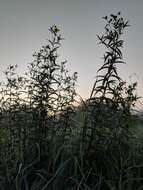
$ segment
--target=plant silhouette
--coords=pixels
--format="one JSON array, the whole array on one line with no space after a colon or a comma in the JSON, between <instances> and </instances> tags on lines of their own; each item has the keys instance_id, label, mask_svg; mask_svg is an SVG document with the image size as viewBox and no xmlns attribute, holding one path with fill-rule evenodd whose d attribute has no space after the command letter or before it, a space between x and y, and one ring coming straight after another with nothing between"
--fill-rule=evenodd
<instances>
[{"instance_id":1,"label":"plant silhouette","mask_svg":"<svg viewBox=\"0 0 143 190\"><path fill-rule=\"evenodd\" d=\"M59 55L59 50L62 46L62 38L60 30L55 24L48 29L52 37L33 55L33 61L29 64L26 74L21 76L16 72L17 66L11 65L4 71L6 80L0 82L0 169L0 190L92 190L96 189L101 190L125 190L142 189L143 171L142 162L143 158L142 150L143 148L141 127L143 123L142 119L132 113L132 108L135 104L138 98L136 91L137 83L127 84L118 73L118 68L123 62L122 48L124 43L123 37L124 31L130 24L118 13L103 17L105 23L104 32L101 36L97 36L100 44L105 47L105 51L103 59L103 65L98 69L95 81L89 98L77 105L76 99L77 97L76 89L77 79L77 71L71 75L66 65L66 60L60 62Z\"/></svg>"}]
</instances>

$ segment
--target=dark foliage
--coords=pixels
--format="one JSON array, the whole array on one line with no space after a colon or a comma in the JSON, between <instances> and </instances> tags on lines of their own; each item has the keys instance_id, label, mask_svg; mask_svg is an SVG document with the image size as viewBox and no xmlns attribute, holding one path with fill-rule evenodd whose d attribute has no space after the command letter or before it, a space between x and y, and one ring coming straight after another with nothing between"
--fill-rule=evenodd
<instances>
[{"instance_id":1,"label":"dark foliage","mask_svg":"<svg viewBox=\"0 0 143 190\"><path fill-rule=\"evenodd\" d=\"M1 82L0 91L0 167L0 190L88 190L127 190L142 189L143 174L142 137L137 134L137 125L142 126L142 120L132 114L131 110L138 98L136 94L135 95L137 83L127 85L120 77L118 71L118 66L122 63L124 63L121 49L124 42L122 38L124 31L128 25L128 21L123 20L120 12L116 15L111 14L109 17L103 17L106 22L104 35L98 36L99 43L105 47L104 62L101 68L98 70L96 79L89 99L76 106L76 90L77 72L70 74L66 67L66 61L60 62L58 52L63 39L57 26L50 27L51 38L39 51L34 53L33 58L33 62L29 64L27 73L23 76L19 76L16 72L17 66L10 65L5 72L6 80Z\"/></svg>"}]
</instances>

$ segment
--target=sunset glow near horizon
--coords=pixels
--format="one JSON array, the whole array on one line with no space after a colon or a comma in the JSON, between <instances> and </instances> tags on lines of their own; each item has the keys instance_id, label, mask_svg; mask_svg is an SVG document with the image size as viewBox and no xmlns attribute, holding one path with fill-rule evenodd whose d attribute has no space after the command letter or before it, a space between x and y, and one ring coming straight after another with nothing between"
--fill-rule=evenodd
<instances>
[{"instance_id":1,"label":"sunset glow near horizon","mask_svg":"<svg viewBox=\"0 0 143 190\"><path fill-rule=\"evenodd\" d=\"M119 65L119 72L121 77L128 83L138 81L138 95L143 96L143 62L142 64L143 56L143 44L142 40L143 28L142 22L143 14L143 1L141 0L84 0L9 0L0 1L0 23L1 29L0 42L0 70L4 71L8 65L18 65L18 72L22 73L26 70L27 64L33 60L32 56L34 52L40 49L42 45L46 43L46 39L51 38L48 29L51 25L56 24L61 30L64 39L60 53L60 59L67 59L67 67L72 72L77 71L79 76L77 90L80 95L84 98L89 97L95 78L97 70L102 66L103 62L102 57L104 53L104 48L98 44L98 40L96 36L98 34L104 33L105 21L101 18L106 15L115 14L120 11L125 20L129 20L131 26L127 28L124 37L125 43L124 41L123 56L126 64Z\"/></svg>"}]
</instances>

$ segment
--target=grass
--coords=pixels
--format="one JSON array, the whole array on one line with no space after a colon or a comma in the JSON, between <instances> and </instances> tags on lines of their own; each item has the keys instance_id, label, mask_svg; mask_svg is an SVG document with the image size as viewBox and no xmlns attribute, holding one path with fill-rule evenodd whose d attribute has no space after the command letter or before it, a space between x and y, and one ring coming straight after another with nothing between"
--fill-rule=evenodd
<instances>
[{"instance_id":1,"label":"grass","mask_svg":"<svg viewBox=\"0 0 143 190\"><path fill-rule=\"evenodd\" d=\"M1 91L0 104L0 188L2 190L103 190L139 190L143 188L143 156L142 152L143 146L142 137L142 127L143 123L142 119L138 116L133 115L131 111L137 100L136 89L137 83L127 85L118 74L118 65L123 62L122 47L124 42L122 38L124 31L128 25L128 21L123 20L119 11L117 15L112 15L103 18L106 22L104 35L98 36L100 44L106 47L106 51L104 55L104 65L98 70L96 80L94 83L90 98L84 101L83 100L75 107L77 73L70 74L66 66L66 61L60 63L58 59L58 50L61 46L62 38L59 30L55 25L49 28L52 36L47 44L34 54L34 60L28 67L27 75L19 76L16 72L17 66L10 65L5 72L6 80L1 82L0 93Z\"/></svg>"}]
</instances>

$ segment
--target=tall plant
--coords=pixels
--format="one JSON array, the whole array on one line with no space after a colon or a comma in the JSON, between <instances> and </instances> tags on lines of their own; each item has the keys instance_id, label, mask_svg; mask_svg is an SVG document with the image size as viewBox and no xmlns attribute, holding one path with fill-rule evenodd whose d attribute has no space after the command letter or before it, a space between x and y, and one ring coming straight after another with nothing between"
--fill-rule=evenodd
<instances>
[{"instance_id":1,"label":"tall plant","mask_svg":"<svg viewBox=\"0 0 143 190\"><path fill-rule=\"evenodd\" d=\"M61 42L63 38L61 37L60 30L54 25L49 29L52 35L52 39L47 41L49 42L42 47L39 51L34 54L34 60L29 66L29 86L28 86L30 94L29 97L31 104L32 108L37 112L37 122L35 127L36 131L36 135L40 143L44 141L49 133L46 133L50 126L54 124L54 127L51 128L53 132L52 137L55 136L55 120L62 111L66 110L68 106L72 106L75 99L76 91L75 93L75 88L77 77L77 73L75 73L71 76L66 68L66 61L59 62L58 50L61 46ZM49 124L46 123L50 120Z\"/></svg>"},{"instance_id":2,"label":"tall plant","mask_svg":"<svg viewBox=\"0 0 143 190\"><path fill-rule=\"evenodd\" d=\"M122 35L124 34L124 30L129 26L128 21L122 18L120 11L117 15L115 15L111 14L108 18L108 16L103 17L103 18L106 22L106 24L104 28L105 29L105 33L103 35L99 36L98 35L99 43L105 47L106 51L104 55L104 63L100 69L98 70L96 80L94 84L93 88L91 92L90 98L98 97L103 100L104 99L112 100L112 105L114 102L114 107L117 108L121 107L120 108L124 109L124 111L129 112L132 105L134 105L137 99L137 97L134 92L136 88L137 83L130 84L130 85L126 87L126 83L119 75L118 70L118 66L123 63L124 63L123 58L122 50L124 42Z\"/></svg>"},{"instance_id":3,"label":"tall plant","mask_svg":"<svg viewBox=\"0 0 143 190\"><path fill-rule=\"evenodd\" d=\"M122 130L123 134L124 132L125 140L128 134L127 130L129 125L128 119L128 115L130 115L131 108L135 103L138 97L135 93L137 83L134 83L128 86L127 86L125 81L121 78L118 72L118 66L124 62L123 60L122 49L124 42L122 35L124 34L124 30L129 26L127 21L122 17L120 11L117 15L111 14L102 18L106 21L105 28L104 26L105 32L100 37L98 34L99 44L104 46L106 51L104 55L104 62L100 69L97 72L96 80L93 86L90 97L87 101L86 105L88 110L86 120L87 124L83 127L83 143L87 137L88 143L88 147L92 147L95 143L103 144L104 147L111 142L114 137L119 135Z\"/></svg>"},{"instance_id":4,"label":"tall plant","mask_svg":"<svg viewBox=\"0 0 143 190\"><path fill-rule=\"evenodd\" d=\"M102 67L98 70L97 74L97 78L94 84L90 97L94 97L98 95L100 92L100 96L103 97L107 96L107 94L111 94L113 97L115 88L117 88L118 84L122 81L119 75L117 70L117 66L121 63L124 63L121 49L123 46L124 42L122 38L122 34L124 33L124 29L129 26L128 21L124 21L124 19L120 16L120 12L116 15L111 14L110 17L103 17L107 24L104 26L105 32L103 35L99 36L98 35L99 43L100 44L104 45L107 50L104 55L104 63Z\"/></svg>"}]
</instances>

